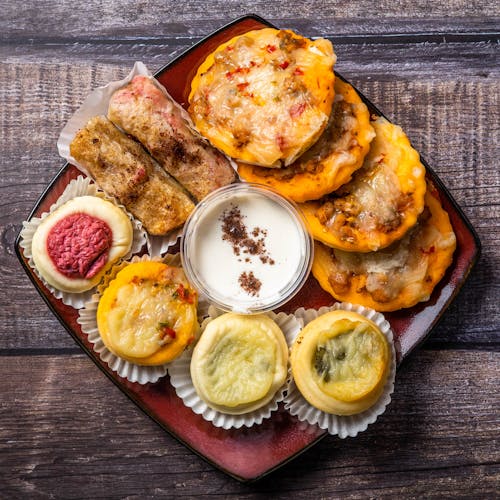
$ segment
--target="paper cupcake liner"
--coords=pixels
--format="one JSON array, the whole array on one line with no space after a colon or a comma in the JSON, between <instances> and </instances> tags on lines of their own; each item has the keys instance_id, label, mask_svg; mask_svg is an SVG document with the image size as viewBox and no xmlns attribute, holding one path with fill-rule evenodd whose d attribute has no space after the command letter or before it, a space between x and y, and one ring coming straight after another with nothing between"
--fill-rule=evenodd
<instances>
[{"instance_id":1,"label":"paper cupcake liner","mask_svg":"<svg viewBox=\"0 0 500 500\"><path fill-rule=\"evenodd\" d=\"M299 308L294 315L306 325L315 318L330 311L341 309L358 313L373 321L389 341L391 356L389 374L381 396L374 405L363 412L349 416L342 416L334 415L321 411L310 404L302 395L291 378L287 388L287 394L284 400L285 408L300 420L327 430L331 435L337 435L342 439L349 437L355 437L358 433L367 429L368 425L374 423L385 410L386 406L390 403L394 387L396 368L396 358L392 331L389 323L382 314L377 312L372 309L349 303L337 303L330 307L323 307L318 310Z\"/></svg>"},{"instance_id":2,"label":"paper cupcake liner","mask_svg":"<svg viewBox=\"0 0 500 500\"><path fill-rule=\"evenodd\" d=\"M240 415L231 415L215 410L199 397L194 387L190 373L190 366L192 350L174 361L169 369L170 381L179 397L183 400L184 404L215 426L225 429L248 427L258 424L271 416L272 412L278 410L278 403L284 399L285 391L287 386L286 382L276 393L271 401L262 407L248 413ZM269 312L265 314L275 321L283 332L288 345L295 338L301 328L301 323L295 316L290 314ZM209 316L202 325L202 332L210 321L225 313L211 305L209 311Z\"/></svg>"},{"instance_id":3,"label":"paper cupcake liner","mask_svg":"<svg viewBox=\"0 0 500 500\"><path fill-rule=\"evenodd\" d=\"M48 283L38 271L34 263L32 252L32 244L33 236L42 221L50 214L69 200L82 196L93 196L102 198L113 203L124 211L132 222L133 230L133 238L130 250L126 255L120 258L125 260L141 250L146 242L146 232L142 229L142 224L133 217L124 207L108 196L88 177L79 176L67 185L64 191L57 201L50 207L49 212L42 213L41 217L34 217L29 221L24 221L21 236L20 246L24 249L24 254L28 261L28 263L45 286L56 298L61 300L66 305L72 306L76 309L82 308L91 298L97 287L83 292L65 292L57 289Z\"/></svg>"},{"instance_id":4,"label":"paper cupcake liner","mask_svg":"<svg viewBox=\"0 0 500 500\"><path fill-rule=\"evenodd\" d=\"M187 111L174 100L164 86L160 84L142 62L136 62L128 75L121 80L111 82L104 86L94 89L88 96L79 108L70 118L61 132L57 142L58 151L61 156L88 176L92 177L84 166L71 156L70 145L76 134L92 117L102 115L107 116L110 99L115 91L130 83L135 76L139 75L149 77L158 88L162 90L180 112L183 118L196 136L202 137L196 130ZM166 253L170 247L174 245L181 233L181 229L176 229L164 236L155 236L147 235L148 253L152 256L160 256ZM238 166L231 158L225 155L236 172Z\"/></svg>"},{"instance_id":5,"label":"paper cupcake liner","mask_svg":"<svg viewBox=\"0 0 500 500\"><path fill-rule=\"evenodd\" d=\"M163 258L146 255L140 256L135 256L128 262L123 261L115 266L108 272L103 281L98 287L97 291L79 312L79 316L77 321L81 327L82 332L86 334L90 343L92 344L93 349L108 366L121 377L133 382L141 384L154 383L167 374L170 366L172 362L157 366L143 366L132 363L117 356L108 349L102 340L97 325L97 309L100 297L111 281L116 277L117 273L131 263L151 260L154 261L160 261L172 266L180 266L180 255L176 254L172 255L168 254ZM200 300L198 310L203 312L208 310L208 304ZM202 320L201 316L199 312L198 320Z\"/></svg>"}]
</instances>

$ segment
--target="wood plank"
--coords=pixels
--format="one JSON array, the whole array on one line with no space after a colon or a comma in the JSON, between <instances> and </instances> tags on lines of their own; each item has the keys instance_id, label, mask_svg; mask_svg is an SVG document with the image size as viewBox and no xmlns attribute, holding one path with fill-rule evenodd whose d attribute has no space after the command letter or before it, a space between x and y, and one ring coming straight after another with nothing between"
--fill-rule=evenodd
<instances>
[{"instance_id":1,"label":"wood plank","mask_svg":"<svg viewBox=\"0 0 500 500\"><path fill-rule=\"evenodd\" d=\"M455 497L494 498L500 484L498 433L498 409L500 402L496 384L500 373L499 353L454 351L420 352L414 355L399 371L393 401L384 415L364 433L355 438L343 440L328 437L286 466L254 485L241 485L216 470L178 443L132 405L85 356L55 356L3 357L0 366L0 376L3 381L0 420L0 470L4 497L46 496L83 498L137 496L142 498L159 494L197 496L201 490L206 495L252 497L256 495L287 496L291 493L300 498L361 497Z\"/></svg>"},{"instance_id":2,"label":"wood plank","mask_svg":"<svg viewBox=\"0 0 500 500\"><path fill-rule=\"evenodd\" d=\"M472 59L484 59L484 76L470 76L457 83L451 64L439 74L434 71L434 53L426 46L418 44L410 49L411 58L401 49L391 45L382 59L388 75L394 66L401 67L401 75L388 80L381 72L373 74L376 62L364 66L356 62L351 79L350 66L359 56L359 47L338 60L344 74L391 118L405 129L413 143L440 176L478 231L484 245L483 259L462 293L430 340L435 345L465 343L490 348L499 342L498 284L494 277L500 265L498 251L500 240L498 191L500 186L500 172L498 168L500 111L499 100L498 69L492 64L498 49L485 44L477 55L474 48L469 53ZM0 298L5 306L0 309L0 349L73 348L73 342L55 320L23 274L13 253L14 240L24 220L41 192L63 163L57 155L55 143L60 129L92 88L125 75L131 67L126 64L91 63L72 54L73 64L17 61L0 64L0 81L6 82L0 89L0 131L3 151L2 166L4 174L0 180L0 250L6 286L0 292ZM384 51L378 46L363 47L363 61L375 60ZM157 67L161 65L156 57L147 61ZM452 51L466 50L466 45ZM63 53L59 52L57 57L63 60Z\"/></svg>"},{"instance_id":3,"label":"wood plank","mask_svg":"<svg viewBox=\"0 0 500 500\"><path fill-rule=\"evenodd\" d=\"M191 0L188 7L182 2L154 0L147 3L147 7L131 0L121 1L118 8L113 2L103 3L97 0L90 0L81 5L68 1L44 0L30 3L4 2L0 24L1 39L10 40L67 37L85 38L153 36L201 36L243 15L255 13L280 26L314 31L313 36L325 33L390 33L423 31L450 32L460 29L466 31L472 30L485 32L498 28L499 11L494 11L489 0L479 0L473 3L460 0L429 4L428 0L393 2L386 0L380 1L376 6L368 0L353 2L314 0L304 3L270 2L259 0L251 2L227 2L216 0L208 4L199 0Z\"/></svg>"}]
</instances>

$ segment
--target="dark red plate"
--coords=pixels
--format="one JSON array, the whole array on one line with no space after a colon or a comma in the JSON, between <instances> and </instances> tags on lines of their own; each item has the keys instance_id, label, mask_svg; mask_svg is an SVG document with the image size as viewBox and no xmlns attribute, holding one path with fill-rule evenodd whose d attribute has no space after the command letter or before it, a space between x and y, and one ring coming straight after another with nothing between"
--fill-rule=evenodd
<instances>
[{"instance_id":1,"label":"dark red plate","mask_svg":"<svg viewBox=\"0 0 500 500\"><path fill-rule=\"evenodd\" d=\"M167 377L154 384L141 385L129 382L110 370L94 351L76 321L79 312L52 296L29 266L21 248L19 235L14 246L17 254L26 272L49 307L69 333L97 365L124 393L161 426L192 450L223 471L241 481L255 480L282 465L321 439L327 433L317 427L302 423L281 408L261 425L237 430L225 430L217 428L184 406L181 399L177 397ZM395 333L398 362L402 361L414 348L426 338L460 290L480 253L480 242L472 226L431 168L422 160L427 169L428 177L436 187L444 207L449 214L457 239L457 248L452 265L441 282L434 291L430 300L415 307L386 315ZM186 106L191 80L198 67L208 54L220 44L239 34L271 25L257 16L245 16L220 29L188 50L158 72L156 76L178 102ZM29 218L41 216L57 200L71 180L82 174L73 166L66 164L56 176L37 202ZM280 309L290 313L300 306L315 308L334 303L332 297L321 289L314 278L310 277L301 292ZM364 98L371 111L381 115L377 108Z\"/></svg>"}]
</instances>

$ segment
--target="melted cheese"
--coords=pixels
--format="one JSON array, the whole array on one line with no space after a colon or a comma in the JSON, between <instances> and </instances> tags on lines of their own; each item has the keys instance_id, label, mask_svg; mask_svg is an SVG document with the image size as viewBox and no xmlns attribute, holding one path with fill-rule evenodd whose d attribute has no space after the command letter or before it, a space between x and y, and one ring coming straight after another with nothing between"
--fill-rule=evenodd
<instances>
[{"instance_id":1,"label":"melted cheese","mask_svg":"<svg viewBox=\"0 0 500 500\"><path fill-rule=\"evenodd\" d=\"M333 66L336 60L331 43L323 39L312 41L290 31L267 28L256 30L234 38L222 45L203 62L191 84L190 104L189 111L198 130L216 146L231 156L242 161L268 167L277 167L290 164L319 137L327 125L334 95L334 79Z\"/></svg>"},{"instance_id":2,"label":"melted cheese","mask_svg":"<svg viewBox=\"0 0 500 500\"><path fill-rule=\"evenodd\" d=\"M456 244L456 239L447 214L442 208L439 201L431 190L426 193L426 209L420 218L418 224L399 241L385 249L369 253L348 252L328 247L318 242L315 246L315 256L312 270L320 285L337 299L356 303L382 311L390 311L412 306L421 301L428 300L432 291L451 263Z\"/></svg>"},{"instance_id":3,"label":"melted cheese","mask_svg":"<svg viewBox=\"0 0 500 500\"><path fill-rule=\"evenodd\" d=\"M97 313L98 328L105 345L118 356L140 365L151 365L162 364L172 360L181 353L188 343L192 341L197 327L196 308L196 293L189 287L181 269L171 267L159 262L139 262L128 266L118 273L116 277L105 290L99 302Z\"/></svg>"},{"instance_id":4,"label":"melted cheese","mask_svg":"<svg viewBox=\"0 0 500 500\"><path fill-rule=\"evenodd\" d=\"M336 77L335 82L335 98L327 127L317 142L288 167L272 169L243 164L238 164L238 172L244 180L268 185L283 195L297 202L319 199L323 196L330 193L349 181L353 173L361 167L375 133L370 123L369 111L356 92L350 85Z\"/></svg>"},{"instance_id":5,"label":"melted cheese","mask_svg":"<svg viewBox=\"0 0 500 500\"><path fill-rule=\"evenodd\" d=\"M362 167L354 175L351 181L321 201L305 203L302 207L315 238L330 246L348 251L367 252L376 250L386 247L403 236L415 223L424 206L425 180L425 170L419 159L418 153L412 148L408 139L401 128L382 118L372 122L376 134Z\"/></svg>"}]
</instances>

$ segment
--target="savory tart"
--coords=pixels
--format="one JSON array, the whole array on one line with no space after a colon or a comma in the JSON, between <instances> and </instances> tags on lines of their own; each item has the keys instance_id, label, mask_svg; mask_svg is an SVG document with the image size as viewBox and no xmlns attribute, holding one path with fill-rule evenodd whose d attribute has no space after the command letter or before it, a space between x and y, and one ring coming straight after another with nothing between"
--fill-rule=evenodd
<instances>
[{"instance_id":1,"label":"savory tart","mask_svg":"<svg viewBox=\"0 0 500 500\"><path fill-rule=\"evenodd\" d=\"M125 212L111 202L95 196L80 196L67 201L43 219L33 235L32 244L32 254L35 267L48 284L61 291L78 293L89 290L97 285L111 265L129 252L133 238L133 229L131 221Z\"/></svg>"},{"instance_id":2,"label":"savory tart","mask_svg":"<svg viewBox=\"0 0 500 500\"><path fill-rule=\"evenodd\" d=\"M441 279L451 263L456 245L456 239L447 213L442 207L437 194L430 185L425 196L426 207L417 224L402 239L385 249L370 253L347 252L329 247L319 242L315 242L315 253L312 271L322 288L338 300L355 303L381 311L392 311L413 306L419 302L428 300L435 286Z\"/></svg>"},{"instance_id":3,"label":"savory tart","mask_svg":"<svg viewBox=\"0 0 500 500\"><path fill-rule=\"evenodd\" d=\"M390 123L385 119L380 117L371 123L376 133L362 167L354 173L352 180L336 191L318 201L310 201L301 205L314 238L330 246L347 251L362 252L374 251L386 247L403 236L416 222L424 207L424 196L426 188L425 169L421 163L419 156L400 127Z\"/></svg>"},{"instance_id":4,"label":"savory tart","mask_svg":"<svg viewBox=\"0 0 500 500\"><path fill-rule=\"evenodd\" d=\"M212 408L223 413L232 414L241 414L250 412L267 404L286 380L288 356L288 348L282 331L274 321L265 315L246 316L228 312L216 318L208 324L194 349L190 368L193 384L198 395Z\"/></svg>"},{"instance_id":5,"label":"savory tart","mask_svg":"<svg viewBox=\"0 0 500 500\"><path fill-rule=\"evenodd\" d=\"M163 235L183 224L194 208L194 204L182 186L163 170L143 148L139 143L129 137L104 116L97 116L90 119L82 129L78 131L70 145L70 151L73 158L86 169L104 191L124 205L143 225L147 232L153 235Z\"/></svg>"},{"instance_id":6,"label":"savory tart","mask_svg":"<svg viewBox=\"0 0 500 500\"><path fill-rule=\"evenodd\" d=\"M162 262L142 261L129 264L119 272L102 294L97 309L97 323L99 332L106 347L118 357L139 365L152 366L168 363L181 354L194 339L198 328L197 317L197 294L190 286L180 268L170 266Z\"/></svg>"},{"instance_id":7,"label":"savory tart","mask_svg":"<svg viewBox=\"0 0 500 500\"><path fill-rule=\"evenodd\" d=\"M242 161L267 167L277 167L290 164L317 140L327 125L334 96L334 79L333 66L336 60L331 42L324 39L310 40L288 30L265 28L238 36L219 46L200 66L191 84L189 112L197 129L217 147L230 156Z\"/></svg>"},{"instance_id":8,"label":"savory tart","mask_svg":"<svg viewBox=\"0 0 500 500\"><path fill-rule=\"evenodd\" d=\"M161 89L155 84L153 79L142 75L136 75L130 83L116 91L110 99L108 110L108 118L126 133L136 138L160 164L166 172L174 177L195 199L199 201L216 189L231 183L236 179L236 174L229 161L221 152L211 146L208 142L192 131L184 117L183 110Z\"/></svg>"},{"instance_id":9,"label":"savory tart","mask_svg":"<svg viewBox=\"0 0 500 500\"><path fill-rule=\"evenodd\" d=\"M370 115L368 109L352 86L337 77L335 81L335 98L327 127L316 143L289 166L278 169L272 169L240 163L238 169L239 176L249 182L265 184L274 189L281 194L297 202L316 200L336 190L351 179L352 174L361 167L375 133L370 123Z\"/></svg>"},{"instance_id":10,"label":"savory tart","mask_svg":"<svg viewBox=\"0 0 500 500\"><path fill-rule=\"evenodd\" d=\"M381 396L390 371L391 349L388 340L375 323L360 314L351 311L335 310L320 316L306 325L293 344L290 358L293 377L299 391L310 404L322 411L336 415L351 415L360 413L371 407Z\"/></svg>"}]
</instances>

